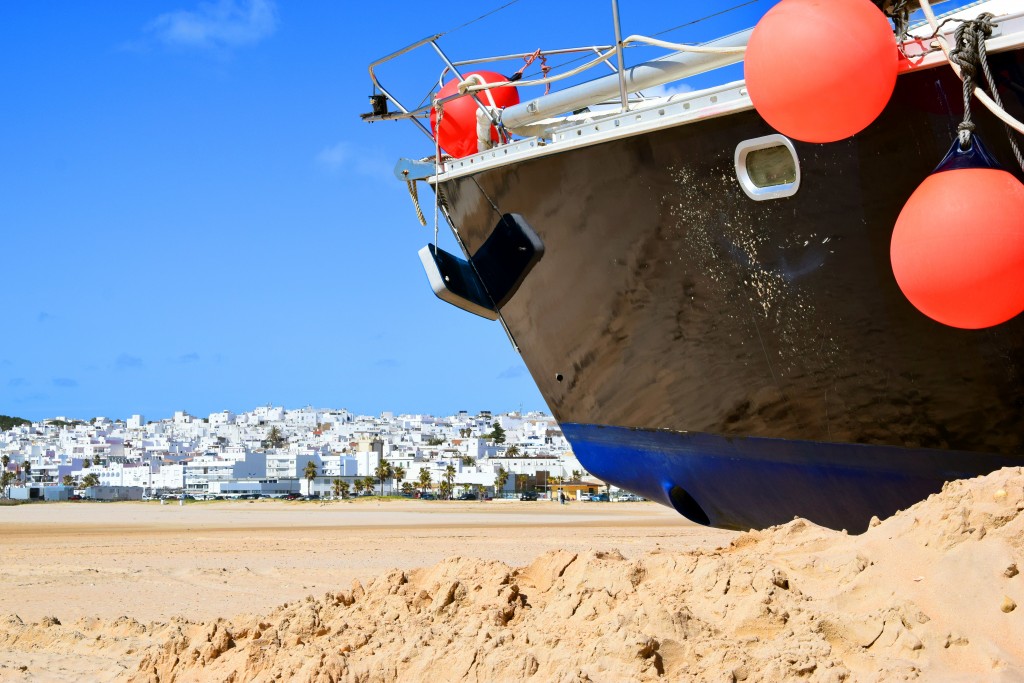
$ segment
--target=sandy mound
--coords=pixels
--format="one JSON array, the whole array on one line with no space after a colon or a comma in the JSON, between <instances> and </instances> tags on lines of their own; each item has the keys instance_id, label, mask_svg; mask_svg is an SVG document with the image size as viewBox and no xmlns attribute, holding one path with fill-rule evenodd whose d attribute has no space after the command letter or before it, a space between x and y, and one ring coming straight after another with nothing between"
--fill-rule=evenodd
<instances>
[{"instance_id":1,"label":"sandy mound","mask_svg":"<svg viewBox=\"0 0 1024 683\"><path fill-rule=\"evenodd\" d=\"M616 552L546 553L524 568L457 558L410 572L394 571L347 590L282 606L268 615L197 624L185 622L147 626L125 621L106 624L106 647L84 641L59 624L0 623L0 648L77 647L87 656L103 649L138 663L132 681L321 681L434 680L643 681L654 680L761 681L1024 680L1024 580L1017 570L1024 567L1024 470L1014 467L974 480L949 483L942 492L853 538L800 520L761 532L741 534L726 548L688 553L652 553L630 560Z\"/></svg>"}]
</instances>

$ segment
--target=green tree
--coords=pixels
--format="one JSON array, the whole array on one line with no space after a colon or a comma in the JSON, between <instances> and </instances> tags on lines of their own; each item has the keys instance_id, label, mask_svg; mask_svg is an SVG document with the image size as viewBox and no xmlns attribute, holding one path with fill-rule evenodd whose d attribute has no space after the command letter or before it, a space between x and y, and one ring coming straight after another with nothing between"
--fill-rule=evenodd
<instances>
[{"instance_id":1,"label":"green tree","mask_svg":"<svg viewBox=\"0 0 1024 683\"><path fill-rule=\"evenodd\" d=\"M102 461L100 456L97 452L92 459L92 464L97 467L101 465Z\"/></svg>"},{"instance_id":2,"label":"green tree","mask_svg":"<svg viewBox=\"0 0 1024 683\"><path fill-rule=\"evenodd\" d=\"M476 460L471 456L465 455L467 456L460 456L461 463L465 466L473 466L476 464Z\"/></svg>"},{"instance_id":3,"label":"green tree","mask_svg":"<svg viewBox=\"0 0 1024 683\"><path fill-rule=\"evenodd\" d=\"M344 480L339 477L335 477L332 483L332 491L335 498L343 498L347 484Z\"/></svg>"},{"instance_id":4,"label":"green tree","mask_svg":"<svg viewBox=\"0 0 1024 683\"><path fill-rule=\"evenodd\" d=\"M357 496L361 495L361 494L364 489L364 481L360 478L354 480L353 485L354 490Z\"/></svg>"},{"instance_id":5,"label":"green tree","mask_svg":"<svg viewBox=\"0 0 1024 683\"><path fill-rule=\"evenodd\" d=\"M28 420L23 418L4 415L0 415L0 432L7 431L17 426L24 425L29 425L32 423Z\"/></svg>"},{"instance_id":6,"label":"green tree","mask_svg":"<svg viewBox=\"0 0 1024 683\"><path fill-rule=\"evenodd\" d=\"M380 484L380 495L383 496L383 487L385 480L392 477L393 473L393 469L390 462L383 459L381 459L375 469L374 473Z\"/></svg>"},{"instance_id":7,"label":"green tree","mask_svg":"<svg viewBox=\"0 0 1024 683\"><path fill-rule=\"evenodd\" d=\"M69 475L65 475L62 479L62 484L66 487L70 487L74 486L75 481L73 476Z\"/></svg>"},{"instance_id":8,"label":"green tree","mask_svg":"<svg viewBox=\"0 0 1024 683\"><path fill-rule=\"evenodd\" d=\"M9 497L9 488L15 479L15 474L4 469L0 474L0 489L5 497Z\"/></svg>"},{"instance_id":9,"label":"green tree","mask_svg":"<svg viewBox=\"0 0 1024 683\"><path fill-rule=\"evenodd\" d=\"M305 467L304 476L307 481L307 494L312 494L312 485L318 474L317 467L313 460L309 460Z\"/></svg>"},{"instance_id":10,"label":"green tree","mask_svg":"<svg viewBox=\"0 0 1024 683\"><path fill-rule=\"evenodd\" d=\"M515 444L508 446L505 452L505 457L512 458L518 457L520 454L520 450Z\"/></svg>"},{"instance_id":11,"label":"green tree","mask_svg":"<svg viewBox=\"0 0 1024 683\"><path fill-rule=\"evenodd\" d=\"M372 476L368 476L363 479L364 487L366 491L372 493L375 483L375 478Z\"/></svg>"},{"instance_id":12,"label":"green tree","mask_svg":"<svg viewBox=\"0 0 1024 683\"><path fill-rule=\"evenodd\" d=\"M434 446L441 445L445 443L445 439L442 437L429 437L426 442L426 445L430 446Z\"/></svg>"},{"instance_id":13,"label":"green tree","mask_svg":"<svg viewBox=\"0 0 1024 683\"><path fill-rule=\"evenodd\" d=\"M24 477L24 479L27 483L31 475L32 467L30 462L26 460L26 461L22 463L21 467Z\"/></svg>"},{"instance_id":14,"label":"green tree","mask_svg":"<svg viewBox=\"0 0 1024 683\"><path fill-rule=\"evenodd\" d=\"M572 480L577 481L581 481L583 474L583 470L572 470L571 474Z\"/></svg>"},{"instance_id":15,"label":"green tree","mask_svg":"<svg viewBox=\"0 0 1024 683\"><path fill-rule=\"evenodd\" d=\"M504 488L507 482L509 476L509 472L500 466L495 478L495 484L496 494L500 493Z\"/></svg>"},{"instance_id":16,"label":"green tree","mask_svg":"<svg viewBox=\"0 0 1024 683\"><path fill-rule=\"evenodd\" d=\"M5 472L10 462L10 458L8 454L3 454L5 455L0 456L0 465L2 465L2 468Z\"/></svg>"},{"instance_id":17,"label":"green tree","mask_svg":"<svg viewBox=\"0 0 1024 683\"><path fill-rule=\"evenodd\" d=\"M99 477L94 473L88 473L82 480L82 484L83 488L88 488L100 485L99 484Z\"/></svg>"},{"instance_id":18,"label":"green tree","mask_svg":"<svg viewBox=\"0 0 1024 683\"><path fill-rule=\"evenodd\" d=\"M401 489L403 494L409 495L413 492L414 488L411 482L406 481L401 485Z\"/></svg>"},{"instance_id":19,"label":"green tree","mask_svg":"<svg viewBox=\"0 0 1024 683\"><path fill-rule=\"evenodd\" d=\"M452 464L448 464L446 468L444 474L445 483L447 484L447 497L450 499L454 489L454 479L456 474L456 470Z\"/></svg>"},{"instance_id":20,"label":"green tree","mask_svg":"<svg viewBox=\"0 0 1024 683\"><path fill-rule=\"evenodd\" d=\"M505 442L506 435L504 430L497 421L492 424L492 430L488 437L490 439L496 444Z\"/></svg>"},{"instance_id":21,"label":"green tree","mask_svg":"<svg viewBox=\"0 0 1024 683\"><path fill-rule=\"evenodd\" d=\"M431 488L432 480L430 471L424 467L419 470L418 481L421 491L421 493Z\"/></svg>"},{"instance_id":22,"label":"green tree","mask_svg":"<svg viewBox=\"0 0 1024 683\"><path fill-rule=\"evenodd\" d=\"M280 448L287 444L287 440L283 435L277 426L272 426L262 444L266 448Z\"/></svg>"},{"instance_id":23,"label":"green tree","mask_svg":"<svg viewBox=\"0 0 1024 683\"><path fill-rule=\"evenodd\" d=\"M402 484L406 474L405 467L398 465L393 468L393 476L396 481L396 488L404 491Z\"/></svg>"},{"instance_id":24,"label":"green tree","mask_svg":"<svg viewBox=\"0 0 1024 683\"><path fill-rule=\"evenodd\" d=\"M452 495L452 486L447 480L442 480L439 486L439 494L441 498L446 499L451 499Z\"/></svg>"},{"instance_id":25,"label":"green tree","mask_svg":"<svg viewBox=\"0 0 1024 683\"><path fill-rule=\"evenodd\" d=\"M516 492L525 491L528 479L528 475L524 474L518 474L515 479L516 483Z\"/></svg>"}]
</instances>

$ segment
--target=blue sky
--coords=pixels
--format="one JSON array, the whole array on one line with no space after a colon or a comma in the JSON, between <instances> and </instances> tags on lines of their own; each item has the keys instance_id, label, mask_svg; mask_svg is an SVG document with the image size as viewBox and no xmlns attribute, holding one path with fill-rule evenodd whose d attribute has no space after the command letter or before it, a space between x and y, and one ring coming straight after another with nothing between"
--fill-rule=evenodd
<instances>
[{"instance_id":1,"label":"blue sky","mask_svg":"<svg viewBox=\"0 0 1024 683\"><path fill-rule=\"evenodd\" d=\"M361 412L545 409L544 401L498 325L463 313L432 297L415 253L432 235L416 221L404 186L390 172L398 157L428 155L428 142L408 123L363 124L357 115L368 109L367 63L433 32L449 29L503 3L423 3L275 2L271 0L67 1L3 4L0 10L0 277L5 295L0 333L0 412L36 419L54 415L123 417L138 411L155 420L180 409L202 415L220 409L245 410L264 403L345 407ZM520 0L503 12L442 38L442 45L456 58L612 41L609 1L565 4ZM625 33L653 33L744 2L621 1ZM440 71L437 59L421 51L381 70L386 84L417 100ZM668 40L699 40L753 25L775 0L759 0L720 17L668 34Z\"/></svg>"}]
</instances>

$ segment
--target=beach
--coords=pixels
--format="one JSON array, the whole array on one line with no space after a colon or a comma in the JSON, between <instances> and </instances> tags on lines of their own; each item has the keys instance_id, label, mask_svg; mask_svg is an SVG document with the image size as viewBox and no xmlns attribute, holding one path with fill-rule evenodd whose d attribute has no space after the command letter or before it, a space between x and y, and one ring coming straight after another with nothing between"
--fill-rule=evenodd
<instances>
[{"instance_id":1,"label":"beach","mask_svg":"<svg viewBox=\"0 0 1024 683\"><path fill-rule=\"evenodd\" d=\"M198 503L182 506L147 504L53 504L1 508L5 588L0 599L0 629L0 680L253 681L514 681L757 681L1024 680L1024 583L1024 470L1012 467L978 479L949 483L942 492L854 536L799 520L765 530L739 533L698 527L654 503L446 502L395 500L319 504L271 501Z\"/></svg>"},{"instance_id":2,"label":"beach","mask_svg":"<svg viewBox=\"0 0 1024 683\"><path fill-rule=\"evenodd\" d=\"M734 533L694 526L670 509L651 503L574 503L563 506L545 501L456 502L366 498L343 502L277 501L191 502L185 505L149 503L60 503L0 507L0 554L7 586L16 589L0 591L0 614L14 613L29 621L54 616L64 620L84 617L113 618L128 615L141 621L165 620L175 616L198 620L269 610L278 605L362 581L393 568L411 569L459 556L524 565L548 550L618 549L632 556L660 547L682 550L728 543Z\"/></svg>"}]
</instances>

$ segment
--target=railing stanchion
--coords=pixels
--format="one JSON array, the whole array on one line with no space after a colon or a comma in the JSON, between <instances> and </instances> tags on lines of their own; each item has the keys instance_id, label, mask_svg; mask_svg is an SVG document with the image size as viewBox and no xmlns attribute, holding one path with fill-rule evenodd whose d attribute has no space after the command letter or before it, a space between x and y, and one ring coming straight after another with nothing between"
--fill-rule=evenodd
<instances>
[{"instance_id":1,"label":"railing stanchion","mask_svg":"<svg viewBox=\"0 0 1024 683\"><path fill-rule=\"evenodd\" d=\"M628 96L626 90L626 81L620 20L618 4L618 0L612 0L612 6L618 68L619 87L622 111L624 113L628 111Z\"/></svg>"}]
</instances>

